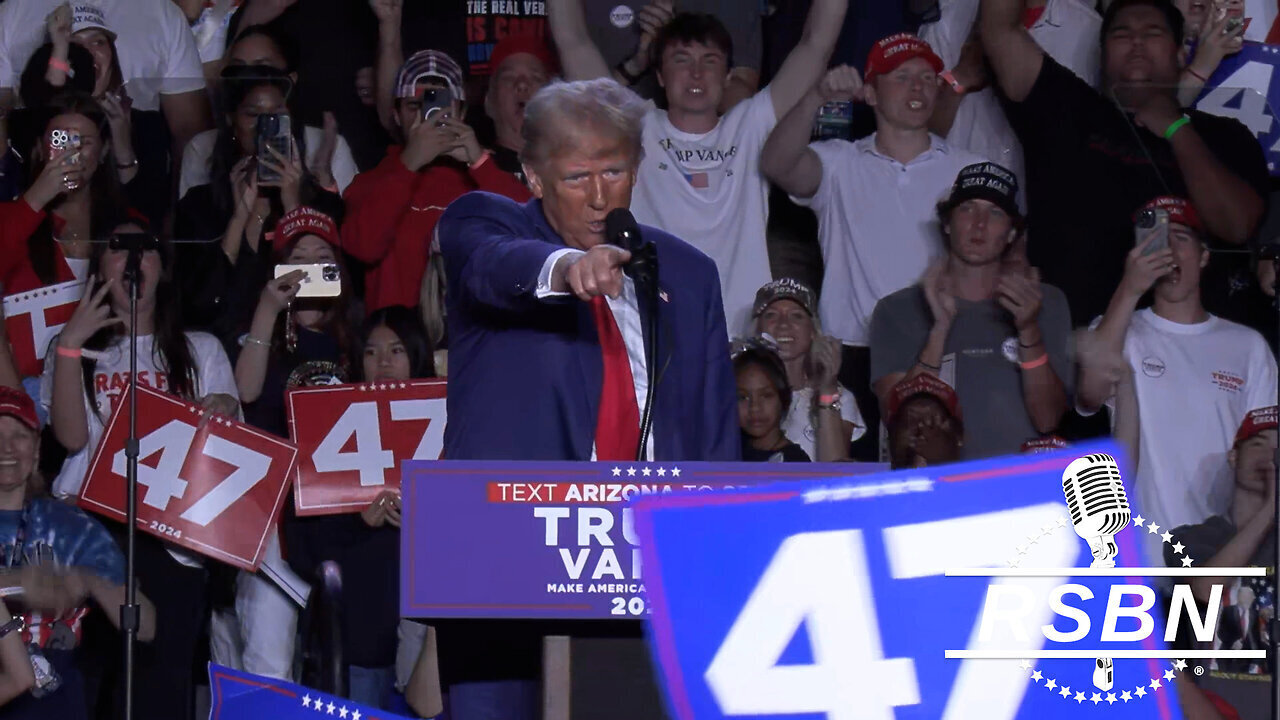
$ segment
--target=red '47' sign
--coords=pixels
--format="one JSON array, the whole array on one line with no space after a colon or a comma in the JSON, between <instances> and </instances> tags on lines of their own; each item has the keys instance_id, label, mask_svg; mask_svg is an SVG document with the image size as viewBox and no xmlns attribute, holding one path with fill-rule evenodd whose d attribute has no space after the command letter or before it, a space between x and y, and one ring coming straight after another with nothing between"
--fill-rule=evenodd
<instances>
[{"instance_id":1,"label":"red '47' sign","mask_svg":"<svg viewBox=\"0 0 1280 720\"><path fill-rule=\"evenodd\" d=\"M299 451L294 497L298 516L360 512L384 489L400 487L399 461L413 459L438 459L442 451L446 412L446 379L302 388L288 392L287 409L292 437Z\"/></svg>"},{"instance_id":2,"label":"red '47' sign","mask_svg":"<svg viewBox=\"0 0 1280 720\"><path fill-rule=\"evenodd\" d=\"M203 555L249 570L256 570L262 558L269 533L273 531L296 460L297 450L289 442L225 418L215 417L201 427L202 408L145 386L140 386L137 405L139 446L138 487L138 528ZM124 449L128 434L128 391L112 415L92 460L79 500L80 506L118 520L126 520L126 458Z\"/></svg>"}]
</instances>

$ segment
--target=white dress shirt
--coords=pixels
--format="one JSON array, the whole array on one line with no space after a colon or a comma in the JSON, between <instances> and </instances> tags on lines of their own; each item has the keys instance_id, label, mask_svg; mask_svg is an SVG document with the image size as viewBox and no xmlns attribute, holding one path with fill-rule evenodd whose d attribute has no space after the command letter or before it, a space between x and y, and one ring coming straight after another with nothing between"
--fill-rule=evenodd
<instances>
[{"instance_id":1,"label":"white dress shirt","mask_svg":"<svg viewBox=\"0 0 1280 720\"><path fill-rule=\"evenodd\" d=\"M643 330L635 285L633 279L624 275L622 293L616 298L604 296L622 336L627 352L635 389L638 411L643 415L648 388L647 365L645 355ZM546 260L539 274L535 294L538 299L565 297L572 293L553 291L551 287L551 275L556 262L568 255L585 255L583 251L572 248L565 248L554 252ZM651 423L650 434L646 441L645 460L653 461L653 427L656 423ZM594 441L590 460L597 460Z\"/></svg>"}]
</instances>

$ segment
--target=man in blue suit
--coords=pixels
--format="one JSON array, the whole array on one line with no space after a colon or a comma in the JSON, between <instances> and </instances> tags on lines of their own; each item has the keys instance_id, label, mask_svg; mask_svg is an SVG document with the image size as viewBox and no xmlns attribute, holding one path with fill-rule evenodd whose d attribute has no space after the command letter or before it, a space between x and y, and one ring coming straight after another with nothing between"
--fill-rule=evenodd
<instances>
[{"instance_id":1,"label":"man in blue suit","mask_svg":"<svg viewBox=\"0 0 1280 720\"><path fill-rule=\"evenodd\" d=\"M553 84L540 91L525 108L523 166L535 199L522 206L504 197L474 192L454 201L437 226L447 275L450 369L445 454L449 459L635 460L647 386L647 359L654 356L655 386L652 395L652 433L643 455L650 460L739 460L740 447L735 390L717 271L711 259L680 239L651 227L641 227L642 237L656 247L658 309L652 349L643 329L650 316L648 303L639 301L636 283L623 272L632 255L605 238L605 217L616 208L628 208L636 175L644 107L639 98L610 79Z\"/></svg>"}]
</instances>

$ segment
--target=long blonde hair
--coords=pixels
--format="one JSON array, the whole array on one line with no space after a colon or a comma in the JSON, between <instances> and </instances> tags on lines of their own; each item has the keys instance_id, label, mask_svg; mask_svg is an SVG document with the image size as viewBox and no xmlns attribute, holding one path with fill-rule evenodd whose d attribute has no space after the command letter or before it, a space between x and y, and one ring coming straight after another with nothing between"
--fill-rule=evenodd
<instances>
[{"instance_id":1,"label":"long blonde hair","mask_svg":"<svg viewBox=\"0 0 1280 720\"><path fill-rule=\"evenodd\" d=\"M436 246L429 259L420 290L419 307L431 348L439 348L445 336L446 322L446 312L444 304L444 296L446 288L446 280L442 256Z\"/></svg>"}]
</instances>

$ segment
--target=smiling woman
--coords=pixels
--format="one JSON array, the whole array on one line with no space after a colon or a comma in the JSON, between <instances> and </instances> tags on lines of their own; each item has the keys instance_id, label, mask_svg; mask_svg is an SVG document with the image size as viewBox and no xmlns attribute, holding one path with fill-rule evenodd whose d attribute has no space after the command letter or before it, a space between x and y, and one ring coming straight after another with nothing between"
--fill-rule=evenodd
<instances>
[{"instance_id":1,"label":"smiling woman","mask_svg":"<svg viewBox=\"0 0 1280 720\"><path fill-rule=\"evenodd\" d=\"M118 614L114 612L124 601L124 557L107 531L88 515L45 494L35 467L40 445L34 402L22 391L0 387L0 562L4 563L2 584L23 588L16 611L23 616L18 648L9 648L10 639L0 638L0 701L12 698L4 707L5 718L87 718L84 687L76 659L82 621L90 611L89 599L118 627ZM155 636L155 606L139 592L142 609L139 639L147 643Z\"/></svg>"}]
</instances>

